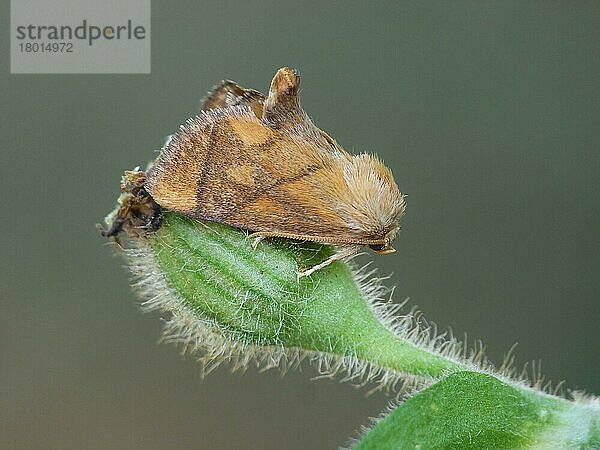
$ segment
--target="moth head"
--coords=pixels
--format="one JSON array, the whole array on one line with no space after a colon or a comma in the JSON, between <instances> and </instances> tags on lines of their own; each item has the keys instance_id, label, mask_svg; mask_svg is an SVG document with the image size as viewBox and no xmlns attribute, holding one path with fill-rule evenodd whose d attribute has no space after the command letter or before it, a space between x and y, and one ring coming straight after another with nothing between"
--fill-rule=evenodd
<instances>
[{"instance_id":1,"label":"moth head","mask_svg":"<svg viewBox=\"0 0 600 450\"><path fill-rule=\"evenodd\" d=\"M344 176L347 188L347 195L343 211L345 220L364 235L365 241L370 248L379 253L390 253L394 251L392 244L400 226L399 222L405 211L404 195L400 193L389 169L374 156L367 154L361 154L352 157L351 162L346 167Z\"/></svg>"},{"instance_id":2,"label":"moth head","mask_svg":"<svg viewBox=\"0 0 600 450\"><path fill-rule=\"evenodd\" d=\"M396 252L396 249L392 245L392 244L399 229L398 227L394 227L393 229L388 232L385 236L383 243L379 244L373 244L369 245L370 249L379 254L387 254Z\"/></svg>"},{"instance_id":3,"label":"moth head","mask_svg":"<svg viewBox=\"0 0 600 450\"><path fill-rule=\"evenodd\" d=\"M370 245L369 248L375 252L379 254L387 254L396 252L396 248L392 247L390 243L385 243L387 244L380 244Z\"/></svg>"}]
</instances>

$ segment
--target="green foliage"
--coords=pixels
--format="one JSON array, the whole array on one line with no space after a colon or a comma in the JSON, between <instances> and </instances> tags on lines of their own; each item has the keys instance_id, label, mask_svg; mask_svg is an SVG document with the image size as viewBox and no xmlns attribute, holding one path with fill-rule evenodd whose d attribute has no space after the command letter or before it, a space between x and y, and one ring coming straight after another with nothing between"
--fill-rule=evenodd
<instances>
[{"instance_id":1,"label":"green foliage","mask_svg":"<svg viewBox=\"0 0 600 450\"><path fill-rule=\"evenodd\" d=\"M167 279L181 297L197 314L209 320L228 339L245 345L296 348L353 358L412 376L438 378L444 373L464 368L459 364L430 352L425 352L395 334L379 320L363 294L350 268L342 262L336 262L308 277L298 277L299 268L312 266L331 255L332 247L308 243L294 244L282 239L261 243L255 251L245 232L221 224L199 222L166 212L161 228L151 242L158 261Z\"/></svg>"},{"instance_id":2,"label":"green foliage","mask_svg":"<svg viewBox=\"0 0 600 450\"><path fill-rule=\"evenodd\" d=\"M565 400L533 394L506 384L489 375L473 372L460 372L451 375L406 401L380 421L378 425L363 438L355 449L432 449L436 448L453 449L473 449L496 448L500 449L523 448L535 443L537 435L556 421L556 414L565 408Z\"/></svg>"},{"instance_id":3,"label":"green foliage","mask_svg":"<svg viewBox=\"0 0 600 450\"><path fill-rule=\"evenodd\" d=\"M383 299L384 290L376 277L356 270L348 263L336 262L308 277L298 277L298 270L322 262L334 250L329 246L276 239L264 241L254 250L246 232L220 224L196 221L165 211L161 228L152 237L135 239L134 248L127 251L137 290L146 298L145 306L169 312L173 317L166 324L166 338L184 344L191 352L199 352L204 363L232 362L234 367L244 368L253 362L266 367L284 367L307 356L317 362L320 370L331 375L342 371L347 379L378 383L386 387L421 390L392 411L357 443L357 449L594 448L600 448L600 406L595 399L568 400L549 395L495 372L491 366L475 356L465 358L463 348L454 340L438 336L422 325L414 315L397 316L397 310Z\"/></svg>"}]
</instances>

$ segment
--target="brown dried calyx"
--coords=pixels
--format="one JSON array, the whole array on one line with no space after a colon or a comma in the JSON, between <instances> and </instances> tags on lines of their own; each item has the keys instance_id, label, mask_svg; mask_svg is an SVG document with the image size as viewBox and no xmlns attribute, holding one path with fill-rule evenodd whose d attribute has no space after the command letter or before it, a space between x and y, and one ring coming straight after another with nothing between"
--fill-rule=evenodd
<instances>
[{"instance_id":1,"label":"brown dried calyx","mask_svg":"<svg viewBox=\"0 0 600 450\"><path fill-rule=\"evenodd\" d=\"M139 238L154 232L160 227L161 211L160 207L147 192L144 187L146 176L145 172L136 170L125 172L122 178L120 188L122 192L118 200L119 207L109 216L110 228L107 230L101 228L101 235L110 238L119 244L118 236L121 231L125 231L129 237Z\"/></svg>"}]
</instances>

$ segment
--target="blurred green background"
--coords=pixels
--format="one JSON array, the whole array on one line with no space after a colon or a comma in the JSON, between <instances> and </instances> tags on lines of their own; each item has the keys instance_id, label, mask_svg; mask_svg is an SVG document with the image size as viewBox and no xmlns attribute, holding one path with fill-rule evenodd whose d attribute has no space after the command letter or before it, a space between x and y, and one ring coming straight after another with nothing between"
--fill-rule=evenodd
<instances>
[{"instance_id":1,"label":"blurred green background","mask_svg":"<svg viewBox=\"0 0 600 450\"><path fill-rule=\"evenodd\" d=\"M363 261L374 259L384 274L392 272L398 301L407 297L443 329L487 343L489 357L497 363L515 342L518 365L541 358L544 375L569 387L600 393L598 336L600 269L600 4L596 2L353 2L152 2L152 75L10 75L8 47L8 2L2 2L1 117L2 249L0 323L0 448L227 449L336 448L387 406L388 397L329 380L310 381L317 372L308 365L281 378L278 372L234 374L223 368L201 381L197 363L171 346L156 344L162 326L158 315L140 314L121 261L93 228L115 204L121 172L151 160L168 134L195 112L205 91L225 77L265 92L276 69L285 64L297 68L303 77L303 105L315 122L351 151L374 151L392 168L401 190L407 194L408 208L394 256L363 256Z\"/></svg>"}]
</instances>

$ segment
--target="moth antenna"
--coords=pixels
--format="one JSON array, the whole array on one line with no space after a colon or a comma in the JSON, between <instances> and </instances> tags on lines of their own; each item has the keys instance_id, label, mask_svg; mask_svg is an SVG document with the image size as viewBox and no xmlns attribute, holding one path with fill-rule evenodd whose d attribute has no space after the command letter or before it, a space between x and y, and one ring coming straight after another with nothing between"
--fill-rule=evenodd
<instances>
[{"instance_id":1,"label":"moth antenna","mask_svg":"<svg viewBox=\"0 0 600 450\"><path fill-rule=\"evenodd\" d=\"M271 126L276 128L288 126L292 126L304 120L305 112L300 108L299 95L299 90L300 78L296 71L287 67L283 67L277 71L271 83L270 90L267 98L264 103L262 119Z\"/></svg>"}]
</instances>

